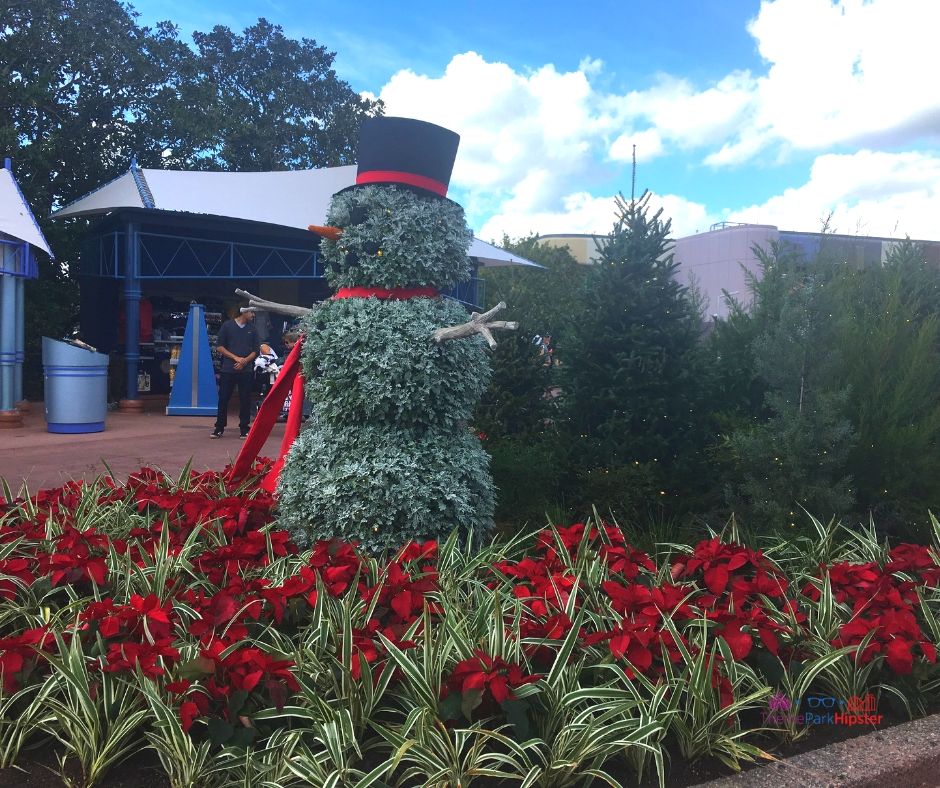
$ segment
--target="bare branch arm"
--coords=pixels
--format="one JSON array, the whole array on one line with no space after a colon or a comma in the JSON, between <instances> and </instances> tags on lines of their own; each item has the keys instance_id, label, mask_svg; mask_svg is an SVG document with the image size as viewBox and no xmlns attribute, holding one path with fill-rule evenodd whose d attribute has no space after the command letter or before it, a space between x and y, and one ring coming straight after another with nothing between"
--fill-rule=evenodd
<instances>
[{"instance_id":1,"label":"bare branch arm","mask_svg":"<svg viewBox=\"0 0 940 788\"><path fill-rule=\"evenodd\" d=\"M240 296L249 300L249 308L243 308L243 311L258 309L288 315L294 317L302 317L312 311L310 308L268 301L241 289L236 289L235 293Z\"/></svg>"},{"instance_id":2,"label":"bare branch arm","mask_svg":"<svg viewBox=\"0 0 940 788\"><path fill-rule=\"evenodd\" d=\"M475 312L471 313L471 320L463 324L437 329L433 335L434 341L439 344L446 341L470 336L477 333L481 334L492 349L498 345L492 335L491 330L514 330L518 329L518 323L511 321L490 321L491 317L506 307L505 302L501 302L483 314Z\"/></svg>"}]
</instances>

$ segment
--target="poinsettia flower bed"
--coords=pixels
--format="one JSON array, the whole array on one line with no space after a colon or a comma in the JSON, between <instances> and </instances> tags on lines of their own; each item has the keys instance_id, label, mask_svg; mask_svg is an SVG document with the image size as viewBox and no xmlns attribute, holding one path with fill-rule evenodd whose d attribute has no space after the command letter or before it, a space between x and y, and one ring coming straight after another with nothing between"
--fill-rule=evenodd
<instances>
[{"instance_id":1,"label":"poinsettia flower bed","mask_svg":"<svg viewBox=\"0 0 940 788\"><path fill-rule=\"evenodd\" d=\"M54 743L63 775L83 785L99 784L109 768L147 747L155 751L172 785L458 785L483 777L495 784L582 785L592 778L615 786L643 778L667 782L669 751L686 759L717 758L732 767L764 755L769 735L785 743L807 732L790 721L771 730L760 718L771 695L891 698L914 715L936 700L940 568L936 546L881 544L872 533L818 525L818 538L743 545L734 532L645 552L616 524L590 523L548 528L477 550L456 541L412 543L387 556L371 556L337 540L301 552L277 526L275 501L256 484L269 465L262 460L250 480L233 489L223 473L186 471L178 480L146 467L119 485L107 477L0 503L0 766L8 767L32 747Z\"/></svg>"}]
</instances>

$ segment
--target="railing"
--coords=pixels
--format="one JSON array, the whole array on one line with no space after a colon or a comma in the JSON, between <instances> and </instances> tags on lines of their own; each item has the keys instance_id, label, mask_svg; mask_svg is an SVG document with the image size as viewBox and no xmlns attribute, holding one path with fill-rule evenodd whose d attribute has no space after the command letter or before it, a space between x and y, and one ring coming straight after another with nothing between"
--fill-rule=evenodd
<instances>
[{"instance_id":1,"label":"railing","mask_svg":"<svg viewBox=\"0 0 940 788\"><path fill-rule=\"evenodd\" d=\"M318 250L155 233L139 232L138 236L140 268L138 278L142 280L161 279L323 279L324 273ZM81 268L83 275L122 279L125 272L125 232L115 231L89 240L83 250ZM485 283L481 278L475 277L461 284L446 294L469 308L479 308L485 301Z\"/></svg>"},{"instance_id":2,"label":"railing","mask_svg":"<svg viewBox=\"0 0 940 788\"><path fill-rule=\"evenodd\" d=\"M14 240L0 239L0 274L15 276L33 279L38 278L38 263L28 243Z\"/></svg>"},{"instance_id":3,"label":"railing","mask_svg":"<svg viewBox=\"0 0 940 788\"><path fill-rule=\"evenodd\" d=\"M138 238L140 269L138 275L140 279L187 279L191 278L266 279L314 279L323 277L318 251L314 249L258 244L176 235L140 232ZM85 275L120 278L124 275L123 249L125 233L117 231L92 239L92 244L86 245L82 258L82 271Z\"/></svg>"}]
</instances>

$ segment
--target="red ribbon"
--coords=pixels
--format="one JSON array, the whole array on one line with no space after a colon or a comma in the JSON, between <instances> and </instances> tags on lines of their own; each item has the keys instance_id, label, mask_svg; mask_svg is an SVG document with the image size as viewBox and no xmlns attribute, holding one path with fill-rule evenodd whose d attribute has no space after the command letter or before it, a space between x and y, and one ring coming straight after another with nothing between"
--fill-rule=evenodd
<instances>
[{"instance_id":1,"label":"red ribbon","mask_svg":"<svg viewBox=\"0 0 940 788\"><path fill-rule=\"evenodd\" d=\"M380 300L406 300L417 297L423 297L434 298L440 295L439 291L433 287L399 288L355 287L345 287L338 290L333 297L334 300L349 298L363 298L374 297Z\"/></svg>"},{"instance_id":2,"label":"red ribbon","mask_svg":"<svg viewBox=\"0 0 940 788\"><path fill-rule=\"evenodd\" d=\"M278 457L274 465L261 482L261 488L273 493L288 450L299 433L302 420L304 379L300 369L300 359L303 340L302 335L287 357L274 384L262 402L248 435L230 471L229 477L233 482L243 478L249 473L254 462L271 433L289 393L292 398L286 426Z\"/></svg>"},{"instance_id":3,"label":"red ribbon","mask_svg":"<svg viewBox=\"0 0 940 788\"><path fill-rule=\"evenodd\" d=\"M426 190L443 197L447 195L448 184L429 177L407 172L397 171L375 170L357 173L356 184L361 185L373 183L398 183L412 186Z\"/></svg>"}]
</instances>

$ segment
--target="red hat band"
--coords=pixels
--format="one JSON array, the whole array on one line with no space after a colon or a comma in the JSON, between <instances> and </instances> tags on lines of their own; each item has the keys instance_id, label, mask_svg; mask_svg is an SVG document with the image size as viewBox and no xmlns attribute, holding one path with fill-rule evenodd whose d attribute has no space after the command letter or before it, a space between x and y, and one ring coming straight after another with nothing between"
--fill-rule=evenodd
<instances>
[{"instance_id":1,"label":"red hat band","mask_svg":"<svg viewBox=\"0 0 940 788\"><path fill-rule=\"evenodd\" d=\"M412 173L388 170L373 170L371 171L357 173L356 185L363 185L379 183L383 184L396 183L418 188L435 194L442 197L447 196L448 184L433 179L428 177Z\"/></svg>"}]
</instances>

